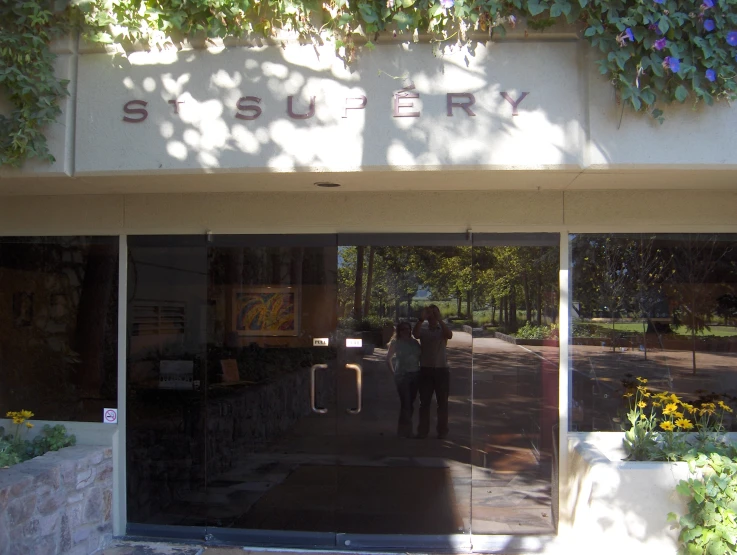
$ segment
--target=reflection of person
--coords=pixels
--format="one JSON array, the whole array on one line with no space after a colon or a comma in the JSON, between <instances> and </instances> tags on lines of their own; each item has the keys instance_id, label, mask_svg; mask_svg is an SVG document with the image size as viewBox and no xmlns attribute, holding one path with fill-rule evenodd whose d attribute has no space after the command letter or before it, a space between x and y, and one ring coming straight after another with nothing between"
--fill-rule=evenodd
<instances>
[{"instance_id":1,"label":"reflection of person","mask_svg":"<svg viewBox=\"0 0 737 555\"><path fill-rule=\"evenodd\" d=\"M386 360L389 367L393 372L398 394L400 399L400 409L397 432L399 437L412 437L412 429L413 406L418 392L419 380L420 344L412 337L410 324L406 322L401 322L397 325L395 335L390 341Z\"/></svg>"},{"instance_id":2,"label":"reflection of person","mask_svg":"<svg viewBox=\"0 0 737 555\"><path fill-rule=\"evenodd\" d=\"M448 404L450 380L446 354L447 341L452 338L452 332L442 320L439 309L436 305L430 305L423 310L418 321L413 330L413 335L420 340L421 346L419 392L420 400L418 438L426 438L429 431L430 419L430 410L433 394L435 394L437 405L437 430L438 438L443 439L448 435ZM428 326L423 326L424 319L428 322Z\"/></svg>"}]
</instances>

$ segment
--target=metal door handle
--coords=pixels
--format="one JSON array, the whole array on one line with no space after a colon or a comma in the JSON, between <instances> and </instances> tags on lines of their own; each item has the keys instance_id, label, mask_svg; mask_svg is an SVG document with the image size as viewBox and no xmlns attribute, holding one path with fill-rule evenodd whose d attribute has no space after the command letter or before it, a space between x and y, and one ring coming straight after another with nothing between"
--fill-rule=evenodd
<instances>
[{"instance_id":1,"label":"metal door handle","mask_svg":"<svg viewBox=\"0 0 737 555\"><path fill-rule=\"evenodd\" d=\"M362 367L358 364L346 364L346 368L355 370L356 374L357 405L357 408L353 409L346 409L346 413L354 415L360 413L362 408Z\"/></svg>"},{"instance_id":2,"label":"metal door handle","mask_svg":"<svg viewBox=\"0 0 737 555\"><path fill-rule=\"evenodd\" d=\"M311 367L310 371L311 379L311 408L313 412L320 414L324 414L328 412L328 408L317 408L315 402L316 404L315 395L315 377L317 369L327 369L329 365L325 364L316 364Z\"/></svg>"}]
</instances>

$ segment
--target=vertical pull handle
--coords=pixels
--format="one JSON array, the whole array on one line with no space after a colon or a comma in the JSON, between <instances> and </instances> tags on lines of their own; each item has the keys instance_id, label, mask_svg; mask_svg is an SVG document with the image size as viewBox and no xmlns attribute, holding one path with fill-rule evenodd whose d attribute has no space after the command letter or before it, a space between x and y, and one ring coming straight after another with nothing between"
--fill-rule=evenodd
<instances>
[{"instance_id":1,"label":"vertical pull handle","mask_svg":"<svg viewBox=\"0 0 737 555\"><path fill-rule=\"evenodd\" d=\"M315 391L316 387L315 382L316 382L315 378L317 369L327 369L329 365L325 364L316 364L311 367L310 372L311 392L310 390L311 407L312 411L318 414L324 414L328 412L328 409L324 408L316 408Z\"/></svg>"},{"instance_id":2,"label":"vertical pull handle","mask_svg":"<svg viewBox=\"0 0 737 555\"><path fill-rule=\"evenodd\" d=\"M357 402L357 408L351 409L346 409L346 413L355 415L360 413L362 409L362 367L358 364L346 364L346 368L354 370L356 373L356 380Z\"/></svg>"}]
</instances>

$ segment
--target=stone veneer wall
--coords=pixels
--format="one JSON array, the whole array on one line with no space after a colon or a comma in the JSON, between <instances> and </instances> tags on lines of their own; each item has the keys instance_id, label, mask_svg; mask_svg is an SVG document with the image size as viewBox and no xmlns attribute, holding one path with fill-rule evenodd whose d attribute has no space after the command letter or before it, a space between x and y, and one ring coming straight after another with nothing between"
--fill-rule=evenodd
<instances>
[{"instance_id":1,"label":"stone veneer wall","mask_svg":"<svg viewBox=\"0 0 737 555\"><path fill-rule=\"evenodd\" d=\"M127 481L128 517L131 522L146 524L180 500L191 500L206 490L205 476L212 480L253 453L262 451L283 436L302 418L310 414L310 368L300 368L292 372L286 372L273 381L247 387L223 388L215 387L196 398L185 398L183 394L171 394L168 416L142 420L138 425L129 423L127 434ZM334 370L321 369L316 376L316 405L321 406L334 406L336 393ZM188 525L201 525L199 512ZM157 398L159 407L165 403L164 398Z\"/></svg>"},{"instance_id":2,"label":"stone veneer wall","mask_svg":"<svg viewBox=\"0 0 737 555\"><path fill-rule=\"evenodd\" d=\"M0 471L0 555L51 555L59 554L84 555L92 553L110 543L112 539L112 505L113 471L112 448L103 446L74 446L44 455Z\"/></svg>"}]
</instances>

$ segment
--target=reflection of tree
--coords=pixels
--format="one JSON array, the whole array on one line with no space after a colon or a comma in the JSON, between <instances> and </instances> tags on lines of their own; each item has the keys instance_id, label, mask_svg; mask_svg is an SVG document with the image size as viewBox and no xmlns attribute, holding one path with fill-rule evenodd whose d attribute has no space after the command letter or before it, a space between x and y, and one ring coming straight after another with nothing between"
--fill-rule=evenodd
<instances>
[{"instance_id":1,"label":"reflection of tree","mask_svg":"<svg viewBox=\"0 0 737 555\"><path fill-rule=\"evenodd\" d=\"M691 335L692 345L692 366L694 375L697 369L696 358L696 334L709 329L707 323L716 308L716 301L712 292L713 287L707 280L714 270L721 257L727 253L719 247L716 235L687 234L678 244L674 251L674 258L675 262L672 277L676 281L674 291L679 301L679 310L685 317L685 324Z\"/></svg>"},{"instance_id":2,"label":"reflection of tree","mask_svg":"<svg viewBox=\"0 0 737 555\"><path fill-rule=\"evenodd\" d=\"M656 240L654 236L647 237L643 235L636 241L634 246L628 250L628 258L626 262L632 279L632 304L643 323L643 340L644 356L647 360L647 343L646 334L648 329L657 333L660 338L660 330L653 322L653 318L664 316L655 314L656 308L664 303L665 297L663 282L670 267L673 256L672 252L667 252L656 246Z\"/></svg>"},{"instance_id":3,"label":"reflection of tree","mask_svg":"<svg viewBox=\"0 0 737 555\"><path fill-rule=\"evenodd\" d=\"M455 299L455 314L471 320L476 309L490 307L492 320L496 318L497 308L504 327L511 331L517 328L517 306L525 307L527 321L542 324L543 313L557 306L557 299L550 296L551 282L557 289L558 249L538 247L488 247L452 246L430 247L350 247L340 248L339 289L339 311L346 316L350 307L362 302L362 316L376 315L382 317L392 315L397 320L404 311L399 307L407 302L406 316L411 316L411 302L419 290L427 290L433 299ZM368 264L368 275L359 279L356 274L366 274L358 260L362 250L363 268ZM387 311L387 305L393 305L393 309ZM351 312L356 315L355 307Z\"/></svg>"},{"instance_id":4,"label":"reflection of tree","mask_svg":"<svg viewBox=\"0 0 737 555\"><path fill-rule=\"evenodd\" d=\"M33 298L32 315L26 326L19 328L8 310L0 320L3 404L18 403L33 410L40 418L59 419L97 419L99 407L88 404L87 399L114 398L116 375L117 241L79 237L61 237L0 243L0 289L11 298L16 291L25 291Z\"/></svg>"}]
</instances>

